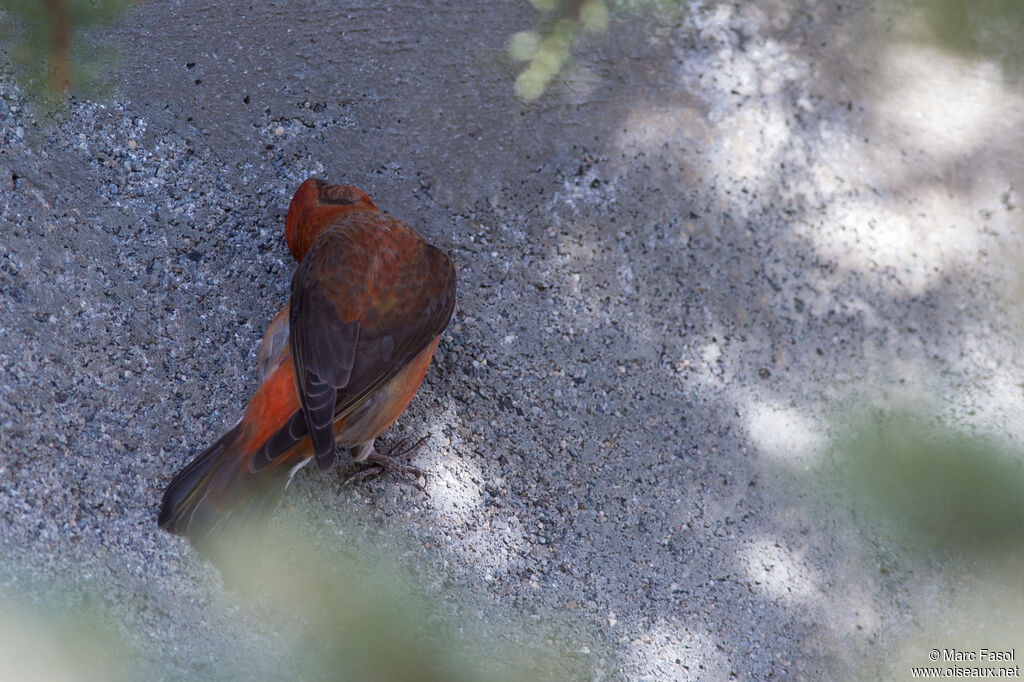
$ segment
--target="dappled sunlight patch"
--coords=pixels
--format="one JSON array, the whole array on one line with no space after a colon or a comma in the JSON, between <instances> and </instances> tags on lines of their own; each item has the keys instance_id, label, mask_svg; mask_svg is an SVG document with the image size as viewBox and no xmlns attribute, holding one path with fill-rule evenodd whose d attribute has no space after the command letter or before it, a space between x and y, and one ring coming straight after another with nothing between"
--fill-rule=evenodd
<instances>
[{"instance_id":1,"label":"dappled sunlight patch","mask_svg":"<svg viewBox=\"0 0 1024 682\"><path fill-rule=\"evenodd\" d=\"M765 455L779 463L798 468L806 469L817 461L826 443L823 434L823 428L798 410L781 406L773 403L750 400L743 413L747 415L747 431L750 438Z\"/></svg>"},{"instance_id":2,"label":"dappled sunlight patch","mask_svg":"<svg viewBox=\"0 0 1024 682\"><path fill-rule=\"evenodd\" d=\"M717 123L715 127L719 131L720 142L709 151L709 159L718 175L744 181L753 185L748 189L766 189L774 183L778 168L777 156L789 141L792 134L787 124L787 117L778 101L770 100L761 106L745 106ZM736 197L731 197L734 211L740 209L748 202L736 201ZM722 190L731 187L732 182L718 186Z\"/></svg>"},{"instance_id":3,"label":"dappled sunlight patch","mask_svg":"<svg viewBox=\"0 0 1024 682\"><path fill-rule=\"evenodd\" d=\"M810 70L805 56L794 54L772 39L738 53L729 46L728 38L723 38L722 52L700 59L691 54L681 56L682 68L675 106L638 101L629 111L614 145L623 152L639 149L652 152L691 141L695 153L708 162L708 167L700 171L705 178L723 178L711 186L729 205L729 211L743 210L747 202L737 201L736 182L742 183L747 191L769 191L775 187L780 161L793 140L786 100L786 87L807 78ZM689 152L686 165L700 166ZM722 73L723 63L727 60L730 68Z\"/></svg>"},{"instance_id":4,"label":"dappled sunlight patch","mask_svg":"<svg viewBox=\"0 0 1024 682\"><path fill-rule=\"evenodd\" d=\"M629 656L642 677L649 679L697 680L706 679L727 679L732 668L722 648L709 634L694 632L681 624L660 622L656 624L647 631L628 640Z\"/></svg>"},{"instance_id":5,"label":"dappled sunlight patch","mask_svg":"<svg viewBox=\"0 0 1024 682\"><path fill-rule=\"evenodd\" d=\"M791 191L794 196L822 196L828 203L794 223L795 230L844 271L857 273L895 296L915 295L950 284L946 278L957 269L972 273L992 270L996 253L1019 241L1013 234L1019 226L1013 214L1019 173L1005 159L1005 152L1015 144L1024 118L1024 97L1005 79L999 64L912 42L898 41L879 48L873 69L861 78L865 123L854 127L827 120L820 121L821 144L807 180L796 180Z\"/></svg>"},{"instance_id":6,"label":"dappled sunlight patch","mask_svg":"<svg viewBox=\"0 0 1024 682\"><path fill-rule=\"evenodd\" d=\"M801 231L822 255L836 262L843 271L859 274L895 295L918 295L940 284L952 268L976 265L983 260L981 234L983 227L971 214L972 209L967 199L945 193L919 193L909 205L905 198L892 196L882 199L872 195L828 206L822 215L809 221ZM835 229L821 230L821 224L832 225Z\"/></svg>"},{"instance_id":7,"label":"dappled sunlight patch","mask_svg":"<svg viewBox=\"0 0 1024 682\"><path fill-rule=\"evenodd\" d=\"M572 177L567 178L563 181L561 189L554 191L550 201L551 206L556 209L562 207L568 208L574 218L591 213L596 206L602 206L605 210L616 201L616 192L614 187L602 181L597 168L592 166Z\"/></svg>"},{"instance_id":8,"label":"dappled sunlight patch","mask_svg":"<svg viewBox=\"0 0 1024 682\"><path fill-rule=\"evenodd\" d=\"M895 126L930 155L939 160L958 160L963 154L972 152L1002 134L1012 135L1024 118L1024 98L1006 86L999 66L994 63L965 58L928 46L900 43L889 46L880 62L882 71L879 75L885 89L873 108L880 125Z\"/></svg>"},{"instance_id":9,"label":"dappled sunlight patch","mask_svg":"<svg viewBox=\"0 0 1024 682\"><path fill-rule=\"evenodd\" d=\"M629 111L619 135L618 146L622 150L638 148L652 150L657 149L670 140L674 145L686 140L693 140L701 144L707 144L711 131L702 114L696 107L685 105L670 107L653 105L635 107Z\"/></svg>"},{"instance_id":10,"label":"dappled sunlight patch","mask_svg":"<svg viewBox=\"0 0 1024 682\"><path fill-rule=\"evenodd\" d=\"M477 465L471 461L458 461L458 468L449 467L434 471L427 480L426 491L429 495L431 503L445 515L460 523L466 523L474 518L482 502L482 497L479 489L473 480L481 480L481 473Z\"/></svg>"},{"instance_id":11,"label":"dappled sunlight patch","mask_svg":"<svg viewBox=\"0 0 1024 682\"><path fill-rule=\"evenodd\" d=\"M823 598L822 592L817 585L821 578L795 553L772 538L761 538L752 541L740 550L739 557L747 577L756 590L763 593L773 600L780 601L787 604L808 603Z\"/></svg>"},{"instance_id":12,"label":"dappled sunlight patch","mask_svg":"<svg viewBox=\"0 0 1024 682\"><path fill-rule=\"evenodd\" d=\"M442 528L460 547L459 554L461 558L476 565L482 575L489 581L506 572L514 557L526 551L522 527L516 518L493 518L484 512L482 483L486 478L475 457L459 457L455 453L472 451L473 445L462 440L456 428L446 429L443 425L454 425L460 421L450 400L438 414L431 429L432 443L438 444L437 452L425 467L431 472L426 485L427 498L424 503L434 511L434 523Z\"/></svg>"},{"instance_id":13,"label":"dappled sunlight patch","mask_svg":"<svg viewBox=\"0 0 1024 682\"><path fill-rule=\"evenodd\" d=\"M858 639L867 638L869 642L886 626L885 613L878 607L878 586L874 579L877 574L877 564L868 566L863 561L862 557L856 556L851 552L846 558L850 565L843 566L840 570L841 576L837 579L827 580L822 583L820 592L815 603L821 611L821 621L832 635L843 638Z\"/></svg>"}]
</instances>

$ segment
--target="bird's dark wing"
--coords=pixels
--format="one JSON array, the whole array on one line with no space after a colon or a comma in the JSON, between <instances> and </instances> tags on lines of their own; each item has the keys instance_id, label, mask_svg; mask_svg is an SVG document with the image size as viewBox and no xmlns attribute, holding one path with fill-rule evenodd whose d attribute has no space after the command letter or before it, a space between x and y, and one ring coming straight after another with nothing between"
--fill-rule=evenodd
<instances>
[{"instance_id":1,"label":"bird's dark wing","mask_svg":"<svg viewBox=\"0 0 1024 682\"><path fill-rule=\"evenodd\" d=\"M333 422L389 380L446 327L454 309L456 280L453 263L443 252L425 242L407 224L377 211L352 211L322 233L302 261L293 278L290 313L290 347L299 399L320 469L330 467L334 458Z\"/></svg>"}]
</instances>

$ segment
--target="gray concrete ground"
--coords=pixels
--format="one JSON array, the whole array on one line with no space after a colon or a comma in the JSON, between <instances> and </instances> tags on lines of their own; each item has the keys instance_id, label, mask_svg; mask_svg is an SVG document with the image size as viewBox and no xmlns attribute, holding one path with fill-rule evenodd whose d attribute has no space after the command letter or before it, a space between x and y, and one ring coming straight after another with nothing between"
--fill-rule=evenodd
<instances>
[{"instance_id":1,"label":"gray concrete ground","mask_svg":"<svg viewBox=\"0 0 1024 682\"><path fill-rule=\"evenodd\" d=\"M851 512L829 501L822 466L846 412L923 395L944 419L1017 438L1022 425L1019 291L1022 94L996 56L952 54L865 3L697 3L668 18L637 10L613 14L608 33L583 39L571 68L533 105L516 100L503 47L509 34L534 26L528 3L227 2L142 4L111 35L126 55L109 102L73 101L57 123L42 125L5 69L0 84L0 533L4 595L30 600L53 584L101 605L130 644L135 669L166 678L286 677L275 625L264 621L180 540L156 530L155 515L162 488L183 464L237 419L256 382L255 351L265 325L286 298L293 266L283 241L283 216L292 190L309 174L355 185L453 255L460 274L459 307L417 398L384 440L429 432L431 440L416 462L431 473L426 495L391 479L337 492L341 475L305 471L291 484L275 524L295 523L323 546L359 540L402 556L403 570L454 618L473 621L499 644L548 624L573 662L561 673L596 679L816 679L907 675L893 660L925 665L932 633L956 627L965 577L930 558L898 553L851 522ZM978 614L1000 645L1024 632L1016 615Z\"/></svg>"}]
</instances>

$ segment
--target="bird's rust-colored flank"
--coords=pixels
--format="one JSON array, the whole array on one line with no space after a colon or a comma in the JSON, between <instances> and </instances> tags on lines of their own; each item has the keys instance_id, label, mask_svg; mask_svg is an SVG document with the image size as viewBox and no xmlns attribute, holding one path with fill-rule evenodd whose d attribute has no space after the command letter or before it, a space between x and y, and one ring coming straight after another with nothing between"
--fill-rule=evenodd
<instances>
[{"instance_id":1,"label":"bird's rust-colored flank","mask_svg":"<svg viewBox=\"0 0 1024 682\"><path fill-rule=\"evenodd\" d=\"M333 464L336 444L344 445L357 461L374 455L373 442L408 405L426 372L440 336L450 320L455 302L456 276L452 261L403 222L380 211L361 190L312 178L301 184L292 200L285 221L286 242L299 264L293 278L291 298L269 325L258 353L261 382L238 424L183 469L165 490L159 518L160 527L187 536L200 550L215 550L220 539L244 527L261 525L269 517L293 472L314 458L322 469Z\"/></svg>"}]
</instances>

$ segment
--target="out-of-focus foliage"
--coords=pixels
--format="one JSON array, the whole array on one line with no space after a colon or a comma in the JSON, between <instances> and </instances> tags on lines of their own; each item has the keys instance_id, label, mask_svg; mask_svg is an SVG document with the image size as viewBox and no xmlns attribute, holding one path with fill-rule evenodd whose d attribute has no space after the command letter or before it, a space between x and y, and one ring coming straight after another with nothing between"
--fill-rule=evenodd
<instances>
[{"instance_id":1,"label":"out-of-focus foliage","mask_svg":"<svg viewBox=\"0 0 1024 682\"><path fill-rule=\"evenodd\" d=\"M825 481L833 483L822 499L827 504L839 503L840 513L852 512L860 532L874 549L871 553L880 573L886 574L897 588L901 609L913 614L913 627L890 631L883 626L876 631L892 642L889 655L866 659L860 679L905 679L912 668L933 667L937 662L928 653L948 647L963 651L1008 650L1018 645L1024 630L1024 594L1020 581L1020 558L1024 548L1024 453L1011 441L953 425L935 416L923 404L878 409L850 419L834 438L831 463L823 471ZM981 661L978 666L1011 667L1017 663Z\"/></svg>"},{"instance_id":2,"label":"out-of-focus foliage","mask_svg":"<svg viewBox=\"0 0 1024 682\"><path fill-rule=\"evenodd\" d=\"M1024 462L1020 453L988 437L966 433L947 425L941 420L907 408L880 412L855 420L836 441L833 454L838 492L849 500L858 521L869 534L879 533L887 543L894 543L911 551L938 552L946 556L1024 548Z\"/></svg>"},{"instance_id":3,"label":"out-of-focus foliage","mask_svg":"<svg viewBox=\"0 0 1024 682\"><path fill-rule=\"evenodd\" d=\"M378 681L420 680L449 682L487 680L587 679L593 676L584 669L575 648L553 639L541 642L535 625L511 624L518 640L514 649L498 642L499 625L490 618L452 623L422 589L410 586L396 570L400 562L370 548L346 546L341 552L314 548L297 528L281 534L279 527L273 536L231 557L221 570L227 584L244 596L267 604L284 631L290 630L298 647L293 653L297 678ZM476 610L478 614L493 613L494 609Z\"/></svg>"},{"instance_id":4,"label":"out-of-focus foliage","mask_svg":"<svg viewBox=\"0 0 1024 682\"><path fill-rule=\"evenodd\" d=\"M888 18L887 24L900 25L909 38L932 43L941 49L997 61L1003 65L1009 75L1020 76L1024 62L1024 3L1019 0L913 0L907 3L876 3L879 12ZM525 64L515 82L516 94L528 101L537 99L571 60L573 49L583 34L604 32L609 29L610 17L648 9L660 17L672 17L686 8L681 0L528 0L541 15L538 29L516 33L508 39L507 52L512 59Z\"/></svg>"},{"instance_id":5,"label":"out-of-focus foliage","mask_svg":"<svg viewBox=\"0 0 1024 682\"><path fill-rule=\"evenodd\" d=\"M105 625L103 617L98 610L85 606L67 608L71 600L53 599L46 605L6 602L0 602L0 679L30 682L102 682L132 678L126 674L126 647Z\"/></svg>"},{"instance_id":6,"label":"out-of-focus foliage","mask_svg":"<svg viewBox=\"0 0 1024 682\"><path fill-rule=\"evenodd\" d=\"M89 28L118 21L132 4L131 0L0 0L0 39L9 52L9 57L17 77L35 98L50 106L59 105L70 91L88 94L98 92L102 83L102 77L114 61L116 50L89 37Z\"/></svg>"},{"instance_id":7,"label":"out-of-focus foliage","mask_svg":"<svg viewBox=\"0 0 1024 682\"><path fill-rule=\"evenodd\" d=\"M1020 40L1024 32L1024 4L1018 0L987 0L980 2L973 0L917 0L904 9L910 12L910 26L915 27L916 38L936 43L938 47L970 56L975 56L998 61L1011 73L1019 76L1024 59L1024 41Z\"/></svg>"},{"instance_id":8,"label":"out-of-focus foliage","mask_svg":"<svg viewBox=\"0 0 1024 682\"><path fill-rule=\"evenodd\" d=\"M515 92L526 101L536 100L570 61L573 49L583 34L599 34L609 30L610 14L626 14L633 11L651 9L664 18L674 16L684 7L681 0L591 0L528 0L541 15L539 29L519 32L510 37L507 44L507 52L512 59L525 65L515 81Z\"/></svg>"},{"instance_id":9,"label":"out-of-focus foliage","mask_svg":"<svg viewBox=\"0 0 1024 682\"><path fill-rule=\"evenodd\" d=\"M515 88L518 95L527 100L537 99L566 62L577 39L579 31L599 32L606 31L608 24L608 11L604 0L530 0L531 4L545 15L542 30L525 31L514 34L508 41L508 52L513 59L528 63L516 79Z\"/></svg>"},{"instance_id":10,"label":"out-of-focus foliage","mask_svg":"<svg viewBox=\"0 0 1024 682\"><path fill-rule=\"evenodd\" d=\"M600 675L586 664L598 654L583 655L580 650L598 651L594 641L570 643L549 624L535 621L524 622L493 604L468 604L438 590L439 579L406 573L397 557L329 535L312 538L307 525L284 522L276 523L267 535L247 546L235 545L231 556L222 555L220 568L225 590L210 585L211 600L203 607L213 619L228 613L242 638L221 660L208 660L206 643L189 639L190 623L179 614L169 615L177 632L174 653L138 649L147 639L160 641L161 633L139 630L139 621L153 623L148 616L140 619L134 608L151 614L149 598L136 592L121 594L119 585L101 587L69 578L70 588L21 581L19 601L0 599L0 680L63 681L181 679L182 669L217 670L219 679L265 679L452 682L593 679ZM275 670L265 670L237 653L258 646L262 661L275 660ZM161 585L153 584L153 602L162 603ZM215 578L215 571L198 571L196 578ZM421 588L418 580L426 578L435 588ZM204 617L190 607L181 613Z\"/></svg>"}]
</instances>

